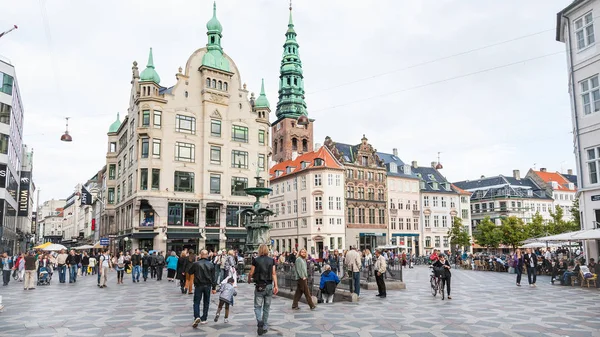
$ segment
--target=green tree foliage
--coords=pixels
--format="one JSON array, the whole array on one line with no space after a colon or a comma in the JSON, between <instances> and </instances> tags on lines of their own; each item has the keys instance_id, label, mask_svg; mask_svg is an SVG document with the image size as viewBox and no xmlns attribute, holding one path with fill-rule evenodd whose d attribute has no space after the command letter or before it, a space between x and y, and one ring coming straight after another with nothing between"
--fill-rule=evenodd
<instances>
[{"instance_id":1,"label":"green tree foliage","mask_svg":"<svg viewBox=\"0 0 600 337\"><path fill-rule=\"evenodd\" d=\"M502 223L500 227L501 237L501 243L511 247L515 248L523 241L530 237L529 236L530 232L528 228L524 223L522 219L515 216L513 216L506 218L502 219Z\"/></svg>"},{"instance_id":2,"label":"green tree foliage","mask_svg":"<svg viewBox=\"0 0 600 337\"><path fill-rule=\"evenodd\" d=\"M492 221L491 221L489 217L485 217L477 226L473 234L475 241L481 246L489 248L497 248L501 242L501 233L498 226Z\"/></svg>"},{"instance_id":3,"label":"green tree foliage","mask_svg":"<svg viewBox=\"0 0 600 337\"><path fill-rule=\"evenodd\" d=\"M566 221L563 219L564 213L563 208L557 205L555 207L555 211L550 213L552 220L548 222L547 228L549 234L554 235L572 231L579 230L581 224L570 221Z\"/></svg>"},{"instance_id":4,"label":"green tree foliage","mask_svg":"<svg viewBox=\"0 0 600 337\"><path fill-rule=\"evenodd\" d=\"M527 225L528 233L528 237L531 238L535 238L539 237L544 236L547 234L547 229L543 219L539 212L536 212L536 213L532 219L532 221Z\"/></svg>"},{"instance_id":5,"label":"green tree foliage","mask_svg":"<svg viewBox=\"0 0 600 337\"><path fill-rule=\"evenodd\" d=\"M571 207L570 212L572 216L573 220L573 226L577 226L577 230L581 228L580 214L579 205L579 201L577 197L573 202L573 203Z\"/></svg>"},{"instance_id":6,"label":"green tree foliage","mask_svg":"<svg viewBox=\"0 0 600 337\"><path fill-rule=\"evenodd\" d=\"M462 223L462 219L458 217L454 217L452 225L448 232L449 239L452 247L457 246L462 249L465 247L470 245L470 238L468 228Z\"/></svg>"}]
</instances>

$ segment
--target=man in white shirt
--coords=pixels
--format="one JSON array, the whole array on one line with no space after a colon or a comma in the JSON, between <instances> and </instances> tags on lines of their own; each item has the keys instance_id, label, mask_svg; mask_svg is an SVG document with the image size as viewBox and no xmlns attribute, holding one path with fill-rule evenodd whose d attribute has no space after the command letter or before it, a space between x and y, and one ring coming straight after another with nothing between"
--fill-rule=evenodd
<instances>
[{"instance_id":1,"label":"man in white shirt","mask_svg":"<svg viewBox=\"0 0 600 337\"><path fill-rule=\"evenodd\" d=\"M350 247L350 249L347 253L345 257L345 261L349 275L352 279L350 281L351 291L360 296L360 278L361 258L361 254L357 251L355 247Z\"/></svg>"},{"instance_id":2,"label":"man in white shirt","mask_svg":"<svg viewBox=\"0 0 600 337\"><path fill-rule=\"evenodd\" d=\"M100 256L99 267L100 279L100 283L99 288L104 288L108 286L106 286L108 275L109 270L112 268L112 264L108 249Z\"/></svg>"}]
</instances>

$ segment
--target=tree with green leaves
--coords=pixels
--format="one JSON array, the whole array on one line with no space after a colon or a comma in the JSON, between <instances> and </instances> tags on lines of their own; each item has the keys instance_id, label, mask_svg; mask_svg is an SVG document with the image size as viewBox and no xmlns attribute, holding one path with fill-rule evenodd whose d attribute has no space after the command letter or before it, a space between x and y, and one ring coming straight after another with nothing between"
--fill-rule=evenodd
<instances>
[{"instance_id":1,"label":"tree with green leaves","mask_svg":"<svg viewBox=\"0 0 600 337\"><path fill-rule=\"evenodd\" d=\"M510 246L514 249L522 242L528 238L529 238L529 231L527 227L524 223L522 219L515 216L512 216L502 219L502 223L500 227L501 237L501 243Z\"/></svg>"},{"instance_id":2,"label":"tree with green leaves","mask_svg":"<svg viewBox=\"0 0 600 337\"><path fill-rule=\"evenodd\" d=\"M577 197L573 202L573 203L571 207L570 212L573 218L573 226L577 226L577 230L581 229L580 213L579 206L579 200Z\"/></svg>"},{"instance_id":3,"label":"tree with green leaves","mask_svg":"<svg viewBox=\"0 0 600 337\"><path fill-rule=\"evenodd\" d=\"M489 248L497 248L501 242L501 233L498 226L488 216L483 219L476 227L473 236L476 242L481 246Z\"/></svg>"},{"instance_id":4,"label":"tree with green leaves","mask_svg":"<svg viewBox=\"0 0 600 337\"><path fill-rule=\"evenodd\" d=\"M457 246L463 250L470 245L470 236L467 227L462 223L462 219L459 217L454 217L452 225L448 232L450 243L452 247Z\"/></svg>"},{"instance_id":5,"label":"tree with green leaves","mask_svg":"<svg viewBox=\"0 0 600 337\"><path fill-rule=\"evenodd\" d=\"M547 229L543 218L538 211L536 213L532 219L532 221L528 224L526 226L528 230L528 238L535 238L547 235Z\"/></svg>"},{"instance_id":6,"label":"tree with green leaves","mask_svg":"<svg viewBox=\"0 0 600 337\"><path fill-rule=\"evenodd\" d=\"M550 215L552 220L548 222L547 226L549 234L554 235L572 231L580 230L580 224L570 221L565 221L563 218L564 214L564 210L557 204L553 213L551 210Z\"/></svg>"}]
</instances>

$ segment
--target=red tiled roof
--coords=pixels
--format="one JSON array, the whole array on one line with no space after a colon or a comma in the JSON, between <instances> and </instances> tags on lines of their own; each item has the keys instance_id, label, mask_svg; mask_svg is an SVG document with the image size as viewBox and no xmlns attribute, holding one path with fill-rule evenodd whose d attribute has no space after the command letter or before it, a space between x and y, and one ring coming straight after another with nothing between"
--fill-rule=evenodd
<instances>
[{"instance_id":1,"label":"red tiled roof","mask_svg":"<svg viewBox=\"0 0 600 337\"><path fill-rule=\"evenodd\" d=\"M459 188L458 186L457 188L457 186L453 184L451 185L454 190L458 193L464 195L469 195L469 197L472 193Z\"/></svg>"},{"instance_id":2,"label":"red tiled roof","mask_svg":"<svg viewBox=\"0 0 600 337\"><path fill-rule=\"evenodd\" d=\"M552 172L532 171L537 175L545 182L551 184L552 180L558 183L558 187L554 189L557 189L555 190L568 191L575 191L575 189L569 189L569 181L563 177L560 173L556 172Z\"/></svg>"},{"instance_id":3,"label":"red tiled roof","mask_svg":"<svg viewBox=\"0 0 600 337\"><path fill-rule=\"evenodd\" d=\"M314 160L318 158L323 159L324 163L320 168L324 167L327 168L334 168L341 169L342 165L336 160L328 149L324 145L316 151L313 151L300 155L294 160L290 160L279 163L275 165L269 170L270 180L273 180L293 174L302 170L302 162L306 162L307 164L304 170L314 168ZM276 171L281 171L280 175L276 177ZM287 173L287 167L291 167L290 173Z\"/></svg>"}]
</instances>

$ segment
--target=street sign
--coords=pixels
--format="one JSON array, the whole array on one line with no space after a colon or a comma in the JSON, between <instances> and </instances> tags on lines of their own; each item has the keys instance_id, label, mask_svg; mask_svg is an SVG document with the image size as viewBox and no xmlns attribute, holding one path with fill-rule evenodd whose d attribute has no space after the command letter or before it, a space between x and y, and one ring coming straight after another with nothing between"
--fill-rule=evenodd
<instances>
[{"instance_id":1,"label":"street sign","mask_svg":"<svg viewBox=\"0 0 600 337\"><path fill-rule=\"evenodd\" d=\"M594 195L592 196L591 197L591 201L600 201L600 195Z\"/></svg>"},{"instance_id":2,"label":"street sign","mask_svg":"<svg viewBox=\"0 0 600 337\"><path fill-rule=\"evenodd\" d=\"M274 239L271 239L271 245L274 245L275 242Z\"/></svg>"},{"instance_id":3,"label":"street sign","mask_svg":"<svg viewBox=\"0 0 600 337\"><path fill-rule=\"evenodd\" d=\"M109 244L109 239L107 238L101 238L100 241L100 245L104 246L108 246Z\"/></svg>"}]
</instances>

